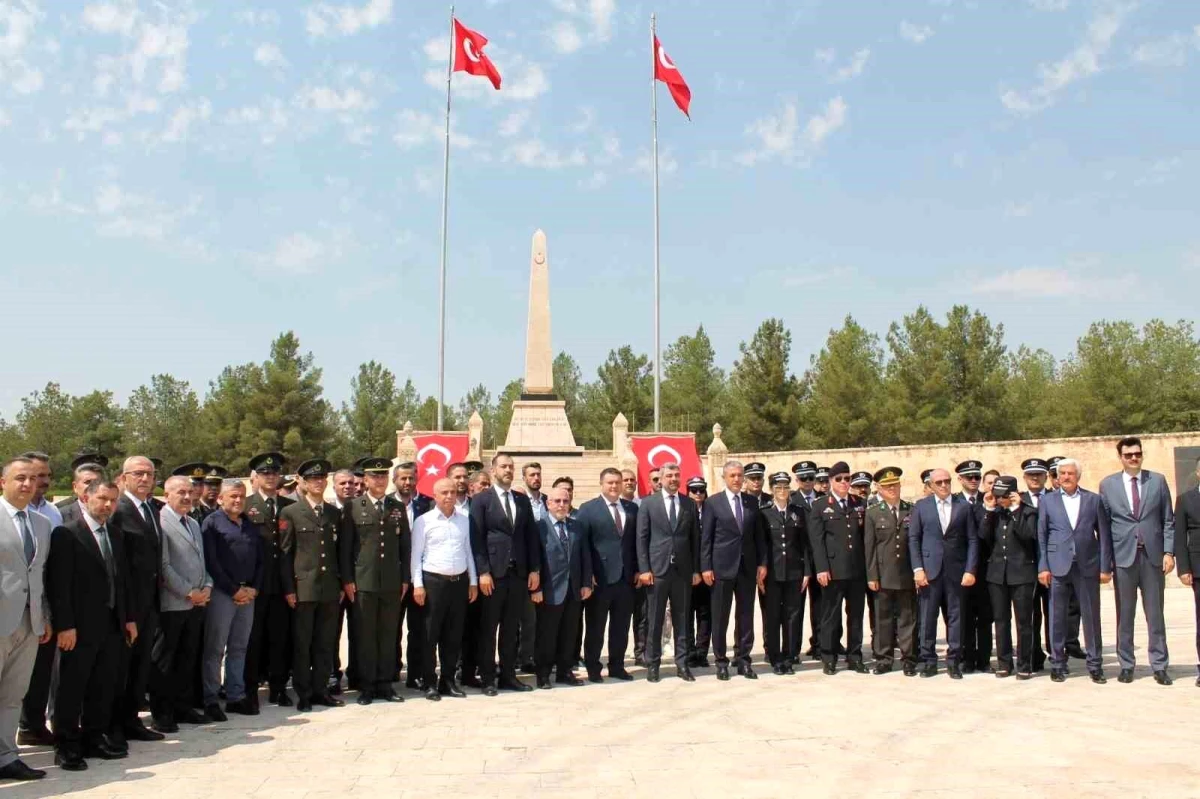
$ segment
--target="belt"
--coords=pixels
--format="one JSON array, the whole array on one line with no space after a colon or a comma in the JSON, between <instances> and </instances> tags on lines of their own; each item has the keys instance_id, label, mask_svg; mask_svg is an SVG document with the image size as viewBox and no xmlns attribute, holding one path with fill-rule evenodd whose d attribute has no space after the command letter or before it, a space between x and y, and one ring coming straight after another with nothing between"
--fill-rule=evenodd
<instances>
[{"instance_id":1,"label":"belt","mask_svg":"<svg viewBox=\"0 0 1200 799\"><path fill-rule=\"evenodd\" d=\"M450 582L456 582L467 577L467 572L463 572L455 575L447 575L431 572L422 572L428 578L433 578Z\"/></svg>"}]
</instances>

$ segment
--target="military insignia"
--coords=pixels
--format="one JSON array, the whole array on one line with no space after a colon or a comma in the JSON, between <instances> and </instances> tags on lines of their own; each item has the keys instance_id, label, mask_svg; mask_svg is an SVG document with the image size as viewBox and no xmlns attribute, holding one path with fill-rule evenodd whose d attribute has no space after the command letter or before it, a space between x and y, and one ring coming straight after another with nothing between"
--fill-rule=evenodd
<instances>
[{"instance_id":1,"label":"military insignia","mask_svg":"<svg viewBox=\"0 0 1200 799\"><path fill-rule=\"evenodd\" d=\"M283 520L281 519L278 523L278 528L280 532L285 532L289 528L289 524L287 520Z\"/></svg>"},{"instance_id":2,"label":"military insignia","mask_svg":"<svg viewBox=\"0 0 1200 799\"><path fill-rule=\"evenodd\" d=\"M829 515L833 515L835 510L831 507L827 507L823 512L825 514Z\"/></svg>"},{"instance_id":3,"label":"military insignia","mask_svg":"<svg viewBox=\"0 0 1200 799\"><path fill-rule=\"evenodd\" d=\"M905 517L902 522L902 527L907 530L909 528L910 518L911 517Z\"/></svg>"},{"instance_id":4,"label":"military insignia","mask_svg":"<svg viewBox=\"0 0 1200 799\"><path fill-rule=\"evenodd\" d=\"M261 513L257 507L250 509L248 513L249 518L254 522L257 523L261 520Z\"/></svg>"}]
</instances>

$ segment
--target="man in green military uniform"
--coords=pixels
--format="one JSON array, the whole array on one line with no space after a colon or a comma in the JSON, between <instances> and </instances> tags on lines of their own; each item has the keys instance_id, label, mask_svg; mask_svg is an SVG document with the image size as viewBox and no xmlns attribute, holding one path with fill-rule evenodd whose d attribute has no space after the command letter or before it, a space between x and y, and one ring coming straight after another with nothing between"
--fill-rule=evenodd
<instances>
[{"instance_id":1,"label":"man in green military uniform","mask_svg":"<svg viewBox=\"0 0 1200 799\"><path fill-rule=\"evenodd\" d=\"M301 499L280 511L279 528L281 549L281 587L288 605L293 608L293 686L297 695L296 708L302 712L311 711L314 704L330 707L343 706L343 702L328 693L328 680L338 642L336 637L338 608L342 595L338 574L337 540L341 513L323 500L331 465L326 459L309 459L298 468L301 492Z\"/></svg>"},{"instance_id":2,"label":"man in green military uniform","mask_svg":"<svg viewBox=\"0 0 1200 799\"><path fill-rule=\"evenodd\" d=\"M194 501L192 516L202 522L204 518L218 509L217 502L223 480L228 476L228 470L219 465L209 464L199 487L199 496ZM196 488L195 480L192 488Z\"/></svg>"},{"instance_id":3,"label":"man in green military uniform","mask_svg":"<svg viewBox=\"0 0 1200 799\"><path fill-rule=\"evenodd\" d=\"M338 546L340 579L356 623L356 662L359 684L358 705L368 705L375 699L397 702L404 701L391 687L397 644L395 632L398 627L402 600L409 587L409 564L411 536L406 509L402 501L387 493L391 460L384 457L372 457L361 460L366 493L343 504Z\"/></svg>"},{"instance_id":4,"label":"man in green military uniform","mask_svg":"<svg viewBox=\"0 0 1200 799\"><path fill-rule=\"evenodd\" d=\"M868 586L875 594L877 626L873 640L874 672L881 675L892 670L894 649L899 645L905 676L915 676L917 672L918 649L917 628L917 598L908 549L908 520L912 505L900 499L900 479L903 471L896 467L886 467L874 473L873 478L879 489L880 501L868 507L865 517L864 532Z\"/></svg>"}]
</instances>

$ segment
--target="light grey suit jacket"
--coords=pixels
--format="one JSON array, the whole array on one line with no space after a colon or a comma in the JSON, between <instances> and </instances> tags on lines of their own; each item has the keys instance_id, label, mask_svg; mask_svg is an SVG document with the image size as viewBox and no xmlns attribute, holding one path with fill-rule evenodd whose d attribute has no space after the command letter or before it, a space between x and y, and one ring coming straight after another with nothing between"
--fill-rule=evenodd
<instances>
[{"instance_id":1,"label":"light grey suit jacket","mask_svg":"<svg viewBox=\"0 0 1200 799\"><path fill-rule=\"evenodd\" d=\"M51 523L47 518L29 510L27 514L35 542L35 555L31 564L26 564L21 534L7 509L0 505L0 636L8 636L16 631L22 620L25 608L28 603L32 630L37 636L41 635L50 619L49 604L44 582L45 568L50 549Z\"/></svg>"},{"instance_id":2,"label":"light grey suit jacket","mask_svg":"<svg viewBox=\"0 0 1200 799\"><path fill-rule=\"evenodd\" d=\"M1114 562L1117 567L1128 568L1135 560L1139 531L1144 541L1147 556L1155 563L1161 563L1164 553L1175 554L1174 516L1170 490L1163 475L1143 469L1139 475L1139 515L1134 517L1125 489L1131 479L1122 471L1104 478L1100 483L1099 490L1104 509L1110 520Z\"/></svg>"},{"instance_id":3,"label":"light grey suit jacket","mask_svg":"<svg viewBox=\"0 0 1200 799\"><path fill-rule=\"evenodd\" d=\"M187 597L190 592L212 586L213 582L206 570L203 543L199 524L192 519L185 518L182 522L169 507L164 507L159 517L162 530L162 552L161 571L164 589L160 591L160 611L165 612L190 610L193 606ZM185 522L189 529L184 529Z\"/></svg>"}]
</instances>

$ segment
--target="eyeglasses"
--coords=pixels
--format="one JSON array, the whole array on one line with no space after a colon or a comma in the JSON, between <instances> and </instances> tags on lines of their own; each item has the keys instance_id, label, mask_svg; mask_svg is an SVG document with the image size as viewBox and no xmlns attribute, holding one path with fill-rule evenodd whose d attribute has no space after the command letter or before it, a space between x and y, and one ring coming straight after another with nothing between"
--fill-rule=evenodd
<instances>
[{"instance_id":1,"label":"eyeglasses","mask_svg":"<svg viewBox=\"0 0 1200 799\"><path fill-rule=\"evenodd\" d=\"M832 482L841 483L846 483L850 481L850 476L839 476L831 479Z\"/></svg>"},{"instance_id":2,"label":"eyeglasses","mask_svg":"<svg viewBox=\"0 0 1200 799\"><path fill-rule=\"evenodd\" d=\"M943 480L939 480L931 481L932 484L938 486L949 486L951 482L948 478Z\"/></svg>"},{"instance_id":3,"label":"eyeglasses","mask_svg":"<svg viewBox=\"0 0 1200 799\"><path fill-rule=\"evenodd\" d=\"M1135 452L1126 452L1122 454L1122 457L1126 459L1139 459L1143 457L1143 453L1140 451Z\"/></svg>"},{"instance_id":4,"label":"eyeglasses","mask_svg":"<svg viewBox=\"0 0 1200 799\"><path fill-rule=\"evenodd\" d=\"M154 470L136 470L125 472L125 474L138 479L148 477L152 477L156 474Z\"/></svg>"},{"instance_id":5,"label":"eyeglasses","mask_svg":"<svg viewBox=\"0 0 1200 799\"><path fill-rule=\"evenodd\" d=\"M548 504L569 504L571 500L567 499L560 499L554 498L556 499L551 499L547 500Z\"/></svg>"},{"instance_id":6,"label":"eyeglasses","mask_svg":"<svg viewBox=\"0 0 1200 799\"><path fill-rule=\"evenodd\" d=\"M977 481L981 480L981 477L976 475L965 475L961 477L965 481Z\"/></svg>"}]
</instances>

